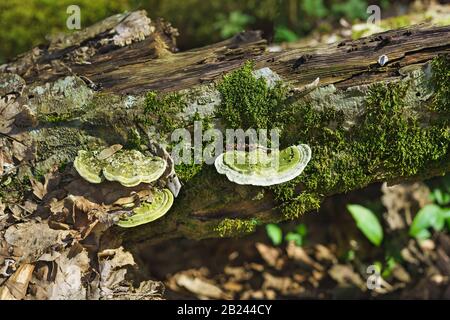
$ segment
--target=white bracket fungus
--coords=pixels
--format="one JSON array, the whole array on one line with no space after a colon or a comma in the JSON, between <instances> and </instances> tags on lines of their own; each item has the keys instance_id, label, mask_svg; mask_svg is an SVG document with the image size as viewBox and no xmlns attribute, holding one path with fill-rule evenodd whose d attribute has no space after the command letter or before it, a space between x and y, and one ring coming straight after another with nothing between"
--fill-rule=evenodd
<instances>
[{"instance_id":1,"label":"white bracket fungus","mask_svg":"<svg viewBox=\"0 0 450 320\"><path fill-rule=\"evenodd\" d=\"M103 174L108 181L117 181L127 187L131 187L136 186L141 183L150 183L157 180L163 174L166 169L167 162L159 157L147 157L137 150L127 150L115 153L110 159L103 169Z\"/></svg>"},{"instance_id":2,"label":"white bracket fungus","mask_svg":"<svg viewBox=\"0 0 450 320\"><path fill-rule=\"evenodd\" d=\"M305 144L301 144L296 146L291 146L281 151L275 150L270 153L261 148L257 148L251 151L229 151L222 154L215 159L215 166L218 173L225 174L230 181L243 185L269 186L283 183L293 179L302 173L311 158L311 150L309 146Z\"/></svg>"},{"instance_id":3,"label":"white bracket fungus","mask_svg":"<svg viewBox=\"0 0 450 320\"><path fill-rule=\"evenodd\" d=\"M76 170L80 175L83 178L89 182L94 183L101 183L103 179L102 174L102 170L104 165L104 161L97 159L97 153L83 150L79 150L77 156L74 161L74 166Z\"/></svg>"},{"instance_id":4,"label":"white bracket fungus","mask_svg":"<svg viewBox=\"0 0 450 320\"><path fill-rule=\"evenodd\" d=\"M117 224L118 226L126 228L133 227L151 222L161 217L167 213L171 207L173 203L174 199L173 194L167 189L154 189L152 196L151 201L146 201L142 202L140 206L134 209L133 210L133 215L119 221Z\"/></svg>"},{"instance_id":5,"label":"white bracket fungus","mask_svg":"<svg viewBox=\"0 0 450 320\"><path fill-rule=\"evenodd\" d=\"M74 166L78 173L86 180L92 183L99 183L103 181L103 177L110 181L116 181L127 187L134 187L141 183L150 183L159 179L166 169L167 163L165 160L159 157L146 156L136 150L120 150L116 152L111 152L112 154L104 159L105 152L93 152L80 150L74 162Z\"/></svg>"}]
</instances>

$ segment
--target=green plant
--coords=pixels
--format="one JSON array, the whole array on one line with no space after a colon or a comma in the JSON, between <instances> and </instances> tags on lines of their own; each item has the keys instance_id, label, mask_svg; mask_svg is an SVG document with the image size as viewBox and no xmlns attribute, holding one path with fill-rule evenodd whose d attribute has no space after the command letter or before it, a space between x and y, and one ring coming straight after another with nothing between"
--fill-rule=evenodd
<instances>
[{"instance_id":1,"label":"green plant","mask_svg":"<svg viewBox=\"0 0 450 320\"><path fill-rule=\"evenodd\" d=\"M446 221L448 226L450 229L450 208L443 208L438 205L434 204L429 204L419 210L412 223L410 227L409 234L417 239L421 240L428 239L431 235L428 229L432 228L436 231L440 231L444 228Z\"/></svg>"},{"instance_id":2,"label":"green plant","mask_svg":"<svg viewBox=\"0 0 450 320\"><path fill-rule=\"evenodd\" d=\"M286 234L285 239L287 241L294 241L297 246L301 246L304 244L306 235L307 235L307 228L305 224L300 224L295 228L294 232L290 232Z\"/></svg>"},{"instance_id":3,"label":"green plant","mask_svg":"<svg viewBox=\"0 0 450 320\"><path fill-rule=\"evenodd\" d=\"M431 200L441 206L450 204L450 175L449 175L442 177L439 181L439 182L433 189L430 196L431 196Z\"/></svg>"},{"instance_id":4,"label":"green plant","mask_svg":"<svg viewBox=\"0 0 450 320\"><path fill-rule=\"evenodd\" d=\"M218 14L217 21L213 26L218 30L220 30L221 38L227 38L233 36L233 35L242 31L250 24L254 22L255 18L249 15L245 14L240 11L231 11L228 16L223 14Z\"/></svg>"},{"instance_id":5,"label":"green plant","mask_svg":"<svg viewBox=\"0 0 450 320\"><path fill-rule=\"evenodd\" d=\"M372 211L360 205L352 204L348 204L347 208L356 222L357 226L367 238L370 242L379 247L383 239L383 230L377 217Z\"/></svg>"},{"instance_id":6,"label":"green plant","mask_svg":"<svg viewBox=\"0 0 450 320\"><path fill-rule=\"evenodd\" d=\"M351 249L349 249L349 250L345 252L343 258L346 262L350 262L354 260L356 255L356 254L355 250Z\"/></svg>"},{"instance_id":7,"label":"green plant","mask_svg":"<svg viewBox=\"0 0 450 320\"><path fill-rule=\"evenodd\" d=\"M304 244L307 233L307 228L305 224L298 224L293 231L289 231L284 237L284 240L289 242L293 240L296 245L301 246ZM272 243L277 246L281 244L283 240L283 232L280 226L276 224L266 224L266 230L267 236L271 239Z\"/></svg>"},{"instance_id":8,"label":"green plant","mask_svg":"<svg viewBox=\"0 0 450 320\"><path fill-rule=\"evenodd\" d=\"M367 10L368 5L367 1L363 0L348 0L341 3L337 3L332 5L332 10L333 14L337 16L341 15L351 20L359 19L363 19L367 17L366 8Z\"/></svg>"},{"instance_id":9,"label":"green plant","mask_svg":"<svg viewBox=\"0 0 450 320\"><path fill-rule=\"evenodd\" d=\"M282 230L278 225L274 224L267 224L266 227L266 232L268 236L271 240L273 244L277 246L281 244L283 239L283 234Z\"/></svg>"},{"instance_id":10,"label":"green plant","mask_svg":"<svg viewBox=\"0 0 450 320\"><path fill-rule=\"evenodd\" d=\"M302 8L308 16L310 16L316 18L323 18L328 15L328 10L325 6L323 2L323 0L303 0L302 3Z\"/></svg>"},{"instance_id":11,"label":"green plant","mask_svg":"<svg viewBox=\"0 0 450 320\"><path fill-rule=\"evenodd\" d=\"M397 262L395 258L391 256L387 256L386 259L384 266L381 268L379 269L382 270L381 276L384 278L385 278L389 277L392 273L394 269L398 262Z\"/></svg>"},{"instance_id":12,"label":"green plant","mask_svg":"<svg viewBox=\"0 0 450 320\"><path fill-rule=\"evenodd\" d=\"M295 32L288 28L284 26L280 25L281 26L276 26L275 29L274 41L278 43L285 42L293 42L297 41L299 37L298 36Z\"/></svg>"}]
</instances>

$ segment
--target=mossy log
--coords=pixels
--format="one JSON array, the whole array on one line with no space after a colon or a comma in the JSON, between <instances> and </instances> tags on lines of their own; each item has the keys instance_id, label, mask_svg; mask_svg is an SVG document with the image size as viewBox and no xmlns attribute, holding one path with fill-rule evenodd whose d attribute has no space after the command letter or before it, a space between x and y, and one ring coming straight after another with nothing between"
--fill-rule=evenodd
<instances>
[{"instance_id":1,"label":"mossy log","mask_svg":"<svg viewBox=\"0 0 450 320\"><path fill-rule=\"evenodd\" d=\"M289 182L274 187L258 187L233 184L207 164L180 165L175 169L183 185L173 207L162 219L131 229L109 228L107 237L128 244L185 236L191 238L234 236L253 231L258 224L296 218L319 207L324 197L361 188L378 181L397 182L443 175L450 170L449 81L450 26L439 27L420 25L390 31L353 41L348 40L325 46L272 51L259 32L243 32L223 42L184 52L177 52L175 42L177 31L164 21L150 21L143 10L112 17L82 31L54 39L48 44L33 49L0 68L0 94L20 109L11 132L2 135L3 157L13 159L10 170L2 170L1 200L5 204L20 203L30 189L29 177L40 178L54 166L70 169L78 150L120 143L128 148L146 148L151 141L170 145L170 131L176 128L192 128L196 119L217 127L267 128L279 125L282 129L281 144L306 143L312 148L312 158L302 175ZM281 79L281 84L271 87L255 78L253 70L268 68ZM379 58L385 54L388 63L380 63Z\"/></svg>"}]
</instances>

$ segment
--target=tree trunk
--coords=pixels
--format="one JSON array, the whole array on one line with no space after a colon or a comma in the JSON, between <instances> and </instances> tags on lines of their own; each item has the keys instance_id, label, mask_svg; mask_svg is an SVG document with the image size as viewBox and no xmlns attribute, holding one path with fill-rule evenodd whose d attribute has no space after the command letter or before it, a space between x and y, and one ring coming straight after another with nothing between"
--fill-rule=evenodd
<instances>
[{"instance_id":1,"label":"tree trunk","mask_svg":"<svg viewBox=\"0 0 450 320\"><path fill-rule=\"evenodd\" d=\"M122 268L133 260L120 247L184 236L195 239L241 235L253 231L257 225L294 218L318 208L323 197L364 187L371 183L382 181L395 182L433 177L447 173L450 167L449 148L450 144L448 95L450 38L450 28L421 25L390 31L353 41L343 41L332 45L272 52L258 32L245 32L223 42L186 52L176 52L175 39L178 31L163 21L150 21L143 10L111 17L78 33L53 39L48 45L37 47L0 68L0 96L4 97L0 110L1 155L0 232L0 262L6 276L13 272L4 265L31 266L18 268L2 287L4 297L22 298L27 293L18 289L13 276L26 271L35 287L31 297L79 297L81 284L74 283L62 293L57 274L53 286L36 276L36 270L50 261L58 261L60 268L76 263L82 275L115 260L103 260L104 256L122 257L127 263L112 266ZM177 127L191 129L196 118L222 129L228 125L224 109L227 103L238 112L243 110L230 102L249 101L250 106L261 98L240 93L239 86L247 86L236 72L234 86L224 86L224 75L237 70L248 70L247 60L254 61L253 70L269 68L268 75L279 77L286 91L274 104L286 110L281 139L282 144L305 143L312 148L312 159L300 177L279 186L259 187L233 184L207 164L175 166L175 171L183 184L172 208L164 217L139 227L124 229L104 223L79 201L95 201L89 197L104 188L76 190L70 184L78 180L78 186L93 187L77 176L71 165L79 150L118 144L131 148L147 149L154 145L170 148L170 132ZM97 274L97 291L80 293L89 298L119 297L118 290ZM149 99L145 98L150 91L157 92L157 106L149 113ZM158 292L154 284L145 283L138 293ZM180 105L170 104L166 98L176 93ZM273 111L264 116L269 124ZM279 89L265 86L267 92ZM30 246L35 237L41 240ZM83 211L87 218L77 217Z\"/></svg>"}]
</instances>

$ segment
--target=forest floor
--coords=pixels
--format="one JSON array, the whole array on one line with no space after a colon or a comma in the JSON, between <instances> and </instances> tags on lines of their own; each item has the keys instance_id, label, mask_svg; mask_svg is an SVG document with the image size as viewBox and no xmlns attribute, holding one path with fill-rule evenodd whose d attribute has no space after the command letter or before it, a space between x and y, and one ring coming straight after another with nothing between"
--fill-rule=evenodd
<instances>
[{"instance_id":1,"label":"forest floor","mask_svg":"<svg viewBox=\"0 0 450 320\"><path fill-rule=\"evenodd\" d=\"M378 184L356 192L329 198L322 206L320 211L307 214L298 221L281 225L283 231L293 230L301 223L307 226L306 240L301 247L292 242L286 242L274 246L262 226L255 233L238 239L210 239L199 241L179 239L144 248L141 252L141 258L147 267L151 277L164 283L166 287L164 298L169 299L358 299L450 299L450 237L448 232L434 232L429 240L419 242L408 236L408 223L399 223L398 215L405 221L411 220L406 217L430 201L428 187L422 183L388 187ZM346 208L347 203L362 203L377 207L382 216L385 239L380 247L373 246L357 228ZM380 266L382 278L377 288L370 290L367 284L374 283L366 267L374 264Z\"/></svg>"}]
</instances>

